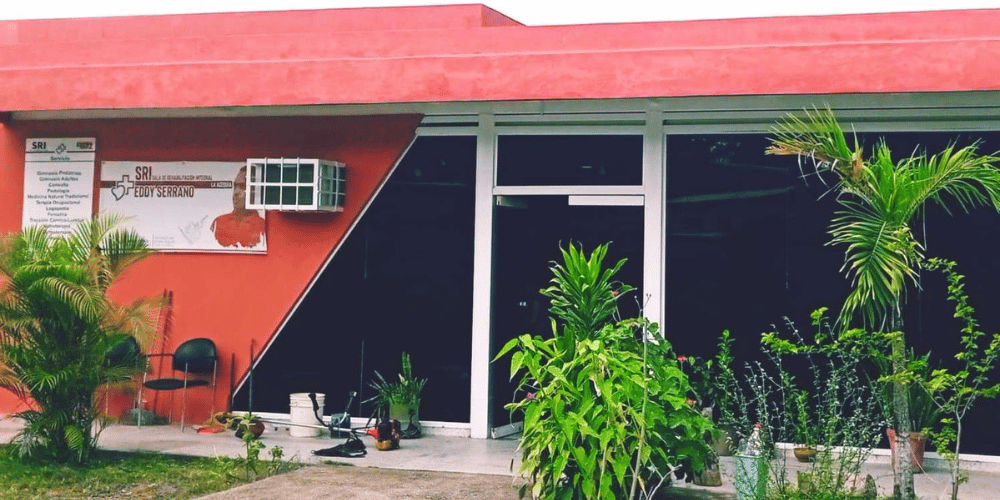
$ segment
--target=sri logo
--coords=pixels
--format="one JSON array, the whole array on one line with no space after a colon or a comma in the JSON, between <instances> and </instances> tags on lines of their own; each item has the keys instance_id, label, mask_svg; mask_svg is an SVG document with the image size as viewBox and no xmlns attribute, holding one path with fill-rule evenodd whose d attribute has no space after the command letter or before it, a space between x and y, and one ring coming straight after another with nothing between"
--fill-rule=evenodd
<instances>
[{"instance_id":1,"label":"sri logo","mask_svg":"<svg viewBox=\"0 0 1000 500\"><path fill-rule=\"evenodd\" d=\"M120 200L127 195L128 195L135 185L135 183L131 181L129 175L123 175L122 180L117 182L111 189L111 193L114 197L116 201Z\"/></svg>"}]
</instances>

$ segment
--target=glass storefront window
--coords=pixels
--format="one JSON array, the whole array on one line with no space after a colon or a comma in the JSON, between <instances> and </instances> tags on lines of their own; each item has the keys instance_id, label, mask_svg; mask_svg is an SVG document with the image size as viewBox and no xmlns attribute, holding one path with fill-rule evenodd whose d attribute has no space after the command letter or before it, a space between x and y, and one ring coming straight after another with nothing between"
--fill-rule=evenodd
<instances>
[{"instance_id":1,"label":"glass storefront window","mask_svg":"<svg viewBox=\"0 0 1000 500\"><path fill-rule=\"evenodd\" d=\"M503 186L554 186L558 185L575 186L609 185L614 186L638 186L642 184L642 135L503 135L498 137L497 162L497 184Z\"/></svg>"}]
</instances>

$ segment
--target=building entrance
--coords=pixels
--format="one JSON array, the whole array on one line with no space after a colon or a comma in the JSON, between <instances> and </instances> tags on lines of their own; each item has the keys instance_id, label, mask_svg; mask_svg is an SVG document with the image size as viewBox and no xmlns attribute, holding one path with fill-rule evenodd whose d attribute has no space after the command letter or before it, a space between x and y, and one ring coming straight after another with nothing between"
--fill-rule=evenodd
<instances>
[{"instance_id":1,"label":"building entrance","mask_svg":"<svg viewBox=\"0 0 1000 500\"><path fill-rule=\"evenodd\" d=\"M548 286L552 275L549 269L553 261L561 261L559 248L580 243L588 253L599 244L611 241L606 262L613 263L623 258L629 259L616 278L636 288L632 295L620 301L620 312L624 318L639 315L642 294L643 250L643 206L574 206L569 204L569 196L531 196L500 197L496 208L493 304L493 321L491 351L492 357L511 339L525 333L546 336L552 335L548 312L548 299L538 292ZM510 381L510 356L492 363L491 406L494 434L514 429L506 426L521 419L518 415L511 415L503 406L526 395L517 388L516 381Z\"/></svg>"}]
</instances>

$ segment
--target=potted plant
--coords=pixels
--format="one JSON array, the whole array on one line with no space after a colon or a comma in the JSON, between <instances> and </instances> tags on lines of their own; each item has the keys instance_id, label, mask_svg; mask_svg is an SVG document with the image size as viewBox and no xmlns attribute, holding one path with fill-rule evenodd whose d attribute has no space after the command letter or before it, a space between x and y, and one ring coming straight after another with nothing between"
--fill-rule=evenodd
<instances>
[{"instance_id":1,"label":"potted plant","mask_svg":"<svg viewBox=\"0 0 1000 500\"><path fill-rule=\"evenodd\" d=\"M904 391L908 403L910 430L908 440L910 449L911 465L915 473L922 472L923 457L926 444L926 433L938 423L940 414L939 410L924 387L920 384L916 380L927 380L929 373L929 354L916 358L911 351L908 359L909 371L915 380L905 385ZM895 456L897 443L895 430L897 426L891 410L892 394L895 385L891 383L884 383L882 397L886 410L886 414L890 423L886 432L893 455Z\"/></svg>"},{"instance_id":2,"label":"potted plant","mask_svg":"<svg viewBox=\"0 0 1000 500\"><path fill-rule=\"evenodd\" d=\"M217 413L210 418L211 426L220 426L225 429L235 430L235 437L240 438L248 431L257 438L265 431L265 426L260 417L249 412L241 415L233 412L224 412L222 413Z\"/></svg>"},{"instance_id":3,"label":"potted plant","mask_svg":"<svg viewBox=\"0 0 1000 500\"><path fill-rule=\"evenodd\" d=\"M724 330L717 345L718 349L714 357L704 360L694 357L679 356L678 360L682 365L689 364L691 373L689 380L694 400L704 408L704 413L716 423L716 433L712 435L711 444L714 452L720 456L732 456L735 452L737 443L736 422L736 412L739 387L732 367L733 359L731 352L734 340L731 336L729 330Z\"/></svg>"},{"instance_id":4,"label":"potted plant","mask_svg":"<svg viewBox=\"0 0 1000 500\"><path fill-rule=\"evenodd\" d=\"M793 421L792 419L794 443L793 452L796 459L801 462L812 462L817 453L818 430L814 424L809 412L808 395L804 390L798 390L792 396L792 402L794 406Z\"/></svg>"},{"instance_id":5,"label":"potted plant","mask_svg":"<svg viewBox=\"0 0 1000 500\"><path fill-rule=\"evenodd\" d=\"M398 381L388 381L379 372L375 370L375 379L368 384L376 391L376 395L367 401L374 402L379 408L380 413L400 422L405 435L408 431L412 434L411 426L420 431L419 413L421 398L421 393L428 379L413 377L409 353L401 352L401 372L398 376Z\"/></svg>"}]
</instances>

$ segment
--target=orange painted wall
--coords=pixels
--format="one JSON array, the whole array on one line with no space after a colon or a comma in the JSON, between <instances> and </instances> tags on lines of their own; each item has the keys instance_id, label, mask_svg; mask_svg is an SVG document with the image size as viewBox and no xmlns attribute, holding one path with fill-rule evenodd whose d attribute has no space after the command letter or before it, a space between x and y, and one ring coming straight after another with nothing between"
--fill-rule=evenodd
<instances>
[{"instance_id":1,"label":"orange painted wall","mask_svg":"<svg viewBox=\"0 0 1000 500\"><path fill-rule=\"evenodd\" d=\"M36 136L93 136L97 138L98 180L101 160L171 161L175 160L240 161L250 157L273 156L317 157L345 161L349 167L345 211L335 214L267 213L268 254L264 255L161 253L137 265L116 287L113 294L122 301L168 289L174 292L173 322L167 349L188 338L204 336L214 338L222 355L215 409L226 409L230 376L234 371L230 355L236 354L235 377L238 382L247 371L251 339L259 347L265 345L377 188L413 138L420 116L397 116L282 118L107 120L15 122L0 125L0 233L19 229L23 192L24 138ZM211 404L208 389L197 389L189 395L188 422L205 421ZM14 399L8 394L0 394L0 414L13 410ZM160 395L161 412L171 398ZM179 418L179 398L174 417Z\"/></svg>"}]
</instances>

